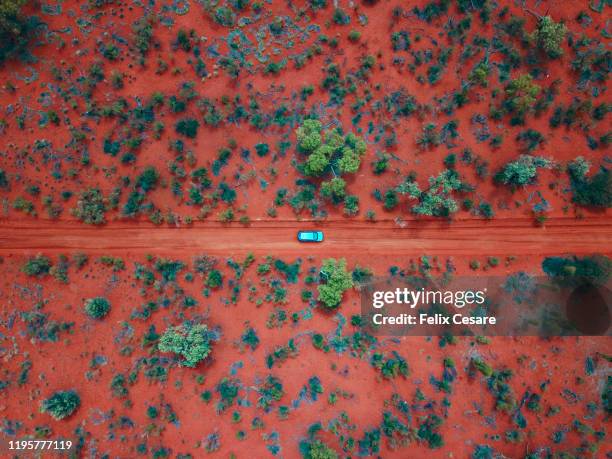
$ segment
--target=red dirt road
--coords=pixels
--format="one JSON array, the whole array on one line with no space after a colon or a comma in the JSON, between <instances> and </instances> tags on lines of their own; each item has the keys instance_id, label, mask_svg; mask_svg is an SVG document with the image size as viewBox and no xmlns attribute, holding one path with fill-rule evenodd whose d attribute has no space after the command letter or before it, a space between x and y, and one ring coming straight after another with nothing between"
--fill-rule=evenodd
<instances>
[{"instance_id":1,"label":"red dirt road","mask_svg":"<svg viewBox=\"0 0 612 459\"><path fill-rule=\"evenodd\" d=\"M48 224L17 222L0 222L0 254L26 250L37 251L53 251L80 250L97 252L140 250L157 251L194 250L223 255L251 252L258 254L298 253L328 255L347 255L353 253L379 255L393 254L406 255L546 255L567 253L582 254L608 251L612 244L612 218L603 217L583 220L557 218L549 220L544 227L535 227L530 219L503 219L488 221L459 221L451 223L409 221L403 229L391 222L377 222L376 225L362 222L345 223L329 221L320 223L279 221L256 222L247 227L235 225L225 226L215 222L199 223L192 226L179 228L157 227L146 224L111 224L101 227L76 227L68 223ZM296 230L318 228L325 232L325 243L302 245L296 241Z\"/></svg>"}]
</instances>

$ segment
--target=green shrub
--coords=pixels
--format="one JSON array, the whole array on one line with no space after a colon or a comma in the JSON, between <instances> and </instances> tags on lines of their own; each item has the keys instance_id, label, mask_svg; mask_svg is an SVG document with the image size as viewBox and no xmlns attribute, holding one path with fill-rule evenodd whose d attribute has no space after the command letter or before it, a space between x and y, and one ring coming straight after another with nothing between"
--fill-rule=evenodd
<instances>
[{"instance_id":1,"label":"green shrub","mask_svg":"<svg viewBox=\"0 0 612 459\"><path fill-rule=\"evenodd\" d=\"M136 186L141 188L145 193L155 188L159 180L160 176L158 172L154 167L150 166L145 168L141 175L137 178L136 182Z\"/></svg>"},{"instance_id":2,"label":"green shrub","mask_svg":"<svg viewBox=\"0 0 612 459\"><path fill-rule=\"evenodd\" d=\"M307 154L307 160L303 165L304 174L310 176L322 176L333 170L338 174L347 173L355 173L359 169L362 157L366 151L366 144L364 140L352 133L343 137L338 130L329 130L324 133L320 120L308 119L296 130L299 151Z\"/></svg>"},{"instance_id":3,"label":"green shrub","mask_svg":"<svg viewBox=\"0 0 612 459\"><path fill-rule=\"evenodd\" d=\"M0 64L7 59L14 57L25 50L30 40L33 31L38 22L36 18L27 18L22 15L21 9L28 2L25 0L0 0Z\"/></svg>"},{"instance_id":4,"label":"green shrub","mask_svg":"<svg viewBox=\"0 0 612 459\"><path fill-rule=\"evenodd\" d=\"M344 201L344 213L347 215L352 216L356 215L359 211L359 200L358 196L352 195L347 195Z\"/></svg>"},{"instance_id":5,"label":"green shrub","mask_svg":"<svg viewBox=\"0 0 612 459\"><path fill-rule=\"evenodd\" d=\"M507 163L495 176L494 180L498 183L513 186L523 186L534 183L537 177L537 170L540 168L550 168L552 162L542 157L538 157L527 155L521 155L518 160Z\"/></svg>"},{"instance_id":6,"label":"green shrub","mask_svg":"<svg viewBox=\"0 0 612 459\"><path fill-rule=\"evenodd\" d=\"M594 255L581 258L575 257L546 257L542 263L542 270L550 277L563 284L571 285L583 283L585 281L603 284L607 282L612 272L612 261L609 257L602 255Z\"/></svg>"},{"instance_id":7,"label":"green shrub","mask_svg":"<svg viewBox=\"0 0 612 459\"><path fill-rule=\"evenodd\" d=\"M221 6L216 9L214 13L214 21L221 25L228 27L232 27L235 23L236 17L235 13L228 7Z\"/></svg>"},{"instance_id":8,"label":"green shrub","mask_svg":"<svg viewBox=\"0 0 612 459\"><path fill-rule=\"evenodd\" d=\"M516 114L517 123L522 123L526 114L534 110L538 94L540 93L541 87L533 82L533 77L528 74L524 74L517 77L509 82L505 89L505 96L504 107L508 113Z\"/></svg>"},{"instance_id":9,"label":"green shrub","mask_svg":"<svg viewBox=\"0 0 612 459\"><path fill-rule=\"evenodd\" d=\"M30 276L43 276L49 273L51 266L51 261L48 257L40 255L36 255L38 256L31 258L26 262L22 268L22 272Z\"/></svg>"},{"instance_id":10,"label":"green shrub","mask_svg":"<svg viewBox=\"0 0 612 459\"><path fill-rule=\"evenodd\" d=\"M85 305L85 311L91 318L96 319L101 319L105 317L109 312L111 307L110 302L106 298L102 297L97 297L86 300Z\"/></svg>"},{"instance_id":11,"label":"green shrub","mask_svg":"<svg viewBox=\"0 0 612 459\"><path fill-rule=\"evenodd\" d=\"M345 25L350 23L350 17L344 10L340 8L336 8L334 11L333 16L333 22L339 25Z\"/></svg>"},{"instance_id":12,"label":"green shrub","mask_svg":"<svg viewBox=\"0 0 612 459\"><path fill-rule=\"evenodd\" d=\"M561 45L566 34L567 30L566 26L561 23L555 23L550 16L544 16L539 20L537 28L532 35L532 38L538 48L550 58L555 59L560 57L564 54Z\"/></svg>"},{"instance_id":13,"label":"green shrub","mask_svg":"<svg viewBox=\"0 0 612 459\"><path fill-rule=\"evenodd\" d=\"M328 181L322 183L320 189L320 193L323 197L328 199L337 204L341 202L345 199L346 195L346 182L342 178L336 177Z\"/></svg>"},{"instance_id":14,"label":"green shrub","mask_svg":"<svg viewBox=\"0 0 612 459\"><path fill-rule=\"evenodd\" d=\"M223 277L221 272L215 269L211 269L209 272L205 283L207 287L212 288L217 288L221 286L223 281Z\"/></svg>"},{"instance_id":15,"label":"green shrub","mask_svg":"<svg viewBox=\"0 0 612 459\"><path fill-rule=\"evenodd\" d=\"M105 223L105 213L107 209L104 197L101 191L97 188L91 188L82 192L77 203L77 207L73 210L73 214L82 221L89 224L99 225Z\"/></svg>"},{"instance_id":16,"label":"green shrub","mask_svg":"<svg viewBox=\"0 0 612 459\"><path fill-rule=\"evenodd\" d=\"M327 5L327 0L308 0L308 2L310 6L313 10L324 9Z\"/></svg>"},{"instance_id":17,"label":"green shrub","mask_svg":"<svg viewBox=\"0 0 612 459\"><path fill-rule=\"evenodd\" d=\"M80 405L80 398L74 390L69 390L67 391L60 391L56 392L50 397L42 401L40 410L41 412L50 414L55 420L61 420L68 417L75 412Z\"/></svg>"},{"instance_id":18,"label":"green shrub","mask_svg":"<svg viewBox=\"0 0 612 459\"><path fill-rule=\"evenodd\" d=\"M348 39L352 42L358 42L361 36L361 33L358 31L354 29L350 31L348 35Z\"/></svg>"},{"instance_id":19,"label":"green shrub","mask_svg":"<svg viewBox=\"0 0 612 459\"><path fill-rule=\"evenodd\" d=\"M338 457L336 452L321 441L319 440L314 440L304 446L303 459L337 459Z\"/></svg>"},{"instance_id":20,"label":"green shrub","mask_svg":"<svg viewBox=\"0 0 612 459\"><path fill-rule=\"evenodd\" d=\"M437 176L433 176L429 178L429 187L422 191L417 182L413 180L410 176L401 184L395 189L398 193L409 196L409 198L418 201L415 205L411 207L411 211L418 215L442 217L449 217L458 210L458 205L452 194L453 192L462 190L464 186L458 173L452 169L446 169Z\"/></svg>"},{"instance_id":21,"label":"green shrub","mask_svg":"<svg viewBox=\"0 0 612 459\"><path fill-rule=\"evenodd\" d=\"M211 351L209 333L206 325L198 324L193 324L186 322L179 326L175 327L169 327L160 338L158 347L161 352L172 352L181 356L184 358L180 365L192 368L207 357Z\"/></svg>"},{"instance_id":22,"label":"green shrub","mask_svg":"<svg viewBox=\"0 0 612 459\"><path fill-rule=\"evenodd\" d=\"M346 271L346 259L337 259L330 258L323 261L323 265L321 271L322 284L318 286L318 300L327 308L332 309L336 308L340 305L344 292L354 286L353 285L351 274Z\"/></svg>"},{"instance_id":23,"label":"green shrub","mask_svg":"<svg viewBox=\"0 0 612 459\"><path fill-rule=\"evenodd\" d=\"M7 173L2 169L0 169L0 189L4 189L5 190L9 189L10 184L9 182Z\"/></svg>"},{"instance_id":24,"label":"green shrub","mask_svg":"<svg viewBox=\"0 0 612 459\"><path fill-rule=\"evenodd\" d=\"M153 19L150 15L145 17L142 17L133 23L132 28L132 32L134 36L133 42L137 50L144 56L151 47L151 43L153 39Z\"/></svg>"},{"instance_id":25,"label":"green shrub","mask_svg":"<svg viewBox=\"0 0 612 459\"><path fill-rule=\"evenodd\" d=\"M263 157L267 155L269 151L269 145L265 143L259 143L255 145L255 149L258 156Z\"/></svg>"},{"instance_id":26,"label":"green shrub","mask_svg":"<svg viewBox=\"0 0 612 459\"><path fill-rule=\"evenodd\" d=\"M176 132L185 136L189 138L196 138L199 126L199 122L192 118L187 118L180 120L176 123L175 128Z\"/></svg>"},{"instance_id":27,"label":"green shrub","mask_svg":"<svg viewBox=\"0 0 612 459\"><path fill-rule=\"evenodd\" d=\"M591 167L590 163L582 157L577 157L574 161L569 164L567 170L570 177L571 188L573 195L573 201L577 204L583 206L608 208L612 206L612 179L610 175L609 169L602 166L599 171L590 177L587 175Z\"/></svg>"}]
</instances>

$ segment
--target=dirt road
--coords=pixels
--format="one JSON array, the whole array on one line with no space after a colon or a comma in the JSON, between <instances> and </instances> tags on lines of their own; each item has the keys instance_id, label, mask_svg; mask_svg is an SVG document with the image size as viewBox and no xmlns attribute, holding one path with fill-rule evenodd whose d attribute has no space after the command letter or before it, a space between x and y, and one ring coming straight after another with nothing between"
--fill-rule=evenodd
<instances>
[{"instance_id":1,"label":"dirt road","mask_svg":"<svg viewBox=\"0 0 612 459\"><path fill-rule=\"evenodd\" d=\"M238 224L224 225L214 222L205 222L179 228L157 227L144 223L115 223L99 227L94 227L64 222L0 222L0 253L48 251L84 251L101 253L135 251L167 252L187 250L223 255L248 253L277 255L283 253L293 253L327 255L347 255L351 253L381 255L526 255L531 254L544 255L568 253L582 254L599 252L608 253L612 244L612 218L602 217L585 220L567 219L552 219L543 227L535 227L532 221L524 219L501 219L489 221L474 220L453 222L411 221L402 229L392 222L373 223L337 221L315 222L275 221L255 222L246 228ZM296 230L319 228L325 232L325 242L320 244L301 244L296 241Z\"/></svg>"}]
</instances>

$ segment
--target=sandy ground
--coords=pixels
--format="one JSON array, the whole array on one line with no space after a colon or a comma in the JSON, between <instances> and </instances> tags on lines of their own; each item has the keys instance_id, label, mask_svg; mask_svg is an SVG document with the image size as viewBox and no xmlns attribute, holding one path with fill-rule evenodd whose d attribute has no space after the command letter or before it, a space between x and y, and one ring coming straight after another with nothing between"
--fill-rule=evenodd
<instances>
[{"instance_id":1,"label":"sandy ground","mask_svg":"<svg viewBox=\"0 0 612 459\"><path fill-rule=\"evenodd\" d=\"M239 253L299 255L306 253L322 255L343 255L354 252L377 255L393 254L404 255L434 254L457 255L523 255L534 254L545 255L565 253L584 254L604 251L612 245L612 218L604 217L597 219L579 220L558 218L549 220L544 227L535 227L530 220L520 219L457 222L453 224L436 222L411 222L403 229L388 223L381 224L328 222L320 223L307 222L301 225L291 222L257 222L247 227L227 226L211 223L204 223L182 228L160 228L145 224L115 224L102 227L78 227L59 223L52 226L40 226L34 223L0 222L0 252L11 252L15 250L72 250L105 251L171 249L176 250L203 250L212 254L230 254ZM320 244L303 244L296 241L295 232L302 229L318 228L324 231L326 240Z\"/></svg>"}]
</instances>

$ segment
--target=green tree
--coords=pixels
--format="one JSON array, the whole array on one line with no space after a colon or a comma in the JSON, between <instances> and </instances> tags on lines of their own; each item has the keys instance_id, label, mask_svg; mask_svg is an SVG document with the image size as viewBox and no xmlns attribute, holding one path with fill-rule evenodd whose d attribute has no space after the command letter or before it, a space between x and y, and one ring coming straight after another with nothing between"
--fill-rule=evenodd
<instances>
[{"instance_id":1,"label":"green tree","mask_svg":"<svg viewBox=\"0 0 612 459\"><path fill-rule=\"evenodd\" d=\"M296 131L299 151L308 155L302 169L305 175L319 177L332 171L336 174L355 173L359 169L362 157L366 151L366 145L364 140L352 133L343 137L338 129L333 129L323 132L321 123L317 120L307 119Z\"/></svg>"},{"instance_id":2,"label":"green tree","mask_svg":"<svg viewBox=\"0 0 612 459\"><path fill-rule=\"evenodd\" d=\"M546 257L542 263L542 270L553 279L562 284L569 285L581 284L586 281L602 284L606 283L612 273L612 260L608 257L604 255L594 255L581 258L575 257Z\"/></svg>"},{"instance_id":3,"label":"green tree","mask_svg":"<svg viewBox=\"0 0 612 459\"><path fill-rule=\"evenodd\" d=\"M189 138L196 138L199 126L199 122L195 119L191 118L185 118L180 120L176 123L175 128L176 132L185 136Z\"/></svg>"},{"instance_id":4,"label":"green tree","mask_svg":"<svg viewBox=\"0 0 612 459\"><path fill-rule=\"evenodd\" d=\"M214 19L217 23L226 27L231 27L235 24L236 17L235 13L229 8L224 6L220 6L215 10L214 15Z\"/></svg>"},{"instance_id":5,"label":"green tree","mask_svg":"<svg viewBox=\"0 0 612 459\"><path fill-rule=\"evenodd\" d=\"M550 16L544 16L539 21L536 29L533 33L531 38L538 48L546 54L549 58L554 59L561 57L563 54L563 50L561 46L567 32L567 28L564 24L554 22Z\"/></svg>"},{"instance_id":6,"label":"green tree","mask_svg":"<svg viewBox=\"0 0 612 459\"><path fill-rule=\"evenodd\" d=\"M22 15L22 7L26 4L26 0L0 0L0 64L5 60L18 54L24 50L28 44L33 29L36 22L36 18L27 18Z\"/></svg>"},{"instance_id":7,"label":"green tree","mask_svg":"<svg viewBox=\"0 0 612 459\"><path fill-rule=\"evenodd\" d=\"M138 177L136 182L137 186L141 188L145 193L155 188L159 180L160 176L158 172L155 167L151 166L146 167L139 177Z\"/></svg>"},{"instance_id":8,"label":"green tree","mask_svg":"<svg viewBox=\"0 0 612 459\"><path fill-rule=\"evenodd\" d=\"M533 77L528 74L524 74L510 81L505 90L505 100L504 104L507 111L517 115L521 120L529 112L534 110L534 106L541 88L541 87L533 82Z\"/></svg>"},{"instance_id":9,"label":"green tree","mask_svg":"<svg viewBox=\"0 0 612 459\"><path fill-rule=\"evenodd\" d=\"M0 188L6 190L10 189L10 185L7 173L2 169L0 169Z\"/></svg>"},{"instance_id":10,"label":"green tree","mask_svg":"<svg viewBox=\"0 0 612 459\"><path fill-rule=\"evenodd\" d=\"M528 155L521 155L518 160L507 163L495 176L494 180L498 183L513 186L523 186L534 183L537 177L537 172L539 168L551 168L551 161L545 158Z\"/></svg>"},{"instance_id":11,"label":"green tree","mask_svg":"<svg viewBox=\"0 0 612 459\"><path fill-rule=\"evenodd\" d=\"M323 283L318 286L318 299L326 308L333 309L339 306L345 291L353 287L353 283L351 275L346 270L346 259L337 259L330 258L323 261L323 265L321 269L321 275Z\"/></svg>"},{"instance_id":12,"label":"green tree","mask_svg":"<svg viewBox=\"0 0 612 459\"><path fill-rule=\"evenodd\" d=\"M337 459L338 457L336 452L321 441L319 440L314 440L307 444L303 455L304 459Z\"/></svg>"},{"instance_id":13,"label":"green tree","mask_svg":"<svg viewBox=\"0 0 612 459\"><path fill-rule=\"evenodd\" d=\"M73 214L79 219L89 224L99 225L105 223L106 202L102 193L98 188L91 188L81 192L78 202L77 203L77 207L73 210Z\"/></svg>"},{"instance_id":14,"label":"green tree","mask_svg":"<svg viewBox=\"0 0 612 459\"><path fill-rule=\"evenodd\" d=\"M412 212L418 215L444 217L448 217L458 210L458 205L453 196L453 192L462 190L464 186L458 173L452 169L446 169L437 176L433 176L429 178L429 187L422 191L418 184L410 178L396 188L397 192L403 195L407 195L412 199L417 200L417 202L411 209Z\"/></svg>"},{"instance_id":15,"label":"green tree","mask_svg":"<svg viewBox=\"0 0 612 459\"><path fill-rule=\"evenodd\" d=\"M179 355L184 358L180 365L192 368L207 357L211 351L209 333L206 325L200 324L193 324L186 322L181 325L176 327L169 327L160 338L158 347L161 352L171 352Z\"/></svg>"},{"instance_id":16,"label":"green tree","mask_svg":"<svg viewBox=\"0 0 612 459\"><path fill-rule=\"evenodd\" d=\"M569 163L567 169L570 179L573 196L573 201L577 204L582 206L612 208L612 178L608 169L602 166L598 172L589 177L588 173L591 167L590 163L582 157L577 157L573 162Z\"/></svg>"},{"instance_id":17,"label":"green tree","mask_svg":"<svg viewBox=\"0 0 612 459\"><path fill-rule=\"evenodd\" d=\"M105 317L109 312L111 307L110 302L106 298L102 297L94 297L96 298L87 299L85 303L85 312L92 318L97 319L101 319Z\"/></svg>"},{"instance_id":18,"label":"green tree","mask_svg":"<svg viewBox=\"0 0 612 459\"><path fill-rule=\"evenodd\" d=\"M298 143L298 147L303 151L309 153L313 152L321 145L322 141L321 131L322 129L321 123L317 120L311 119L306 119L303 123L297 130L296 132Z\"/></svg>"},{"instance_id":19,"label":"green tree","mask_svg":"<svg viewBox=\"0 0 612 459\"><path fill-rule=\"evenodd\" d=\"M348 195L344 200L344 214L352 216L357 214L359 210L359 200L358 196L352 195Z\"/></svg>"},{"instance_id":20,"label":"green tree","mask_svg":"<svg viewBox=\"0 0 612 459\"><path fill-rule=\"evenodd\" d=\"M341 178L337 177L332 179L321 184L320 192L322 196L328 199L337 204L343 201L346 195L346 182Z\"/></svg>"},{"instance_id":21,"label":"green tree","mask_svg":"<svg viewBox=\"0 0 612 459\"><path fill-rule=\"evenodd\" d=\"M22 268L22 272L30 276L43 276L49 273L51 266L51 260L47 257L42 255L38 255L30 259L29 258Z\"/></svg>"},{"instance_id":22,"label":"green tree","mask_svg":"<svg viewBox=\"0 0 612 459\"><path fill-rule=\"evenodd\" d=\"M222 273L215 269L213 269L209 271L205 284L210 288L217 288L221 286L223 281Z\"/></svg>"},{"instance_id":23,"label":"green tree","mask_svg":"<svg viewBox=\"0 0 612 459\"><path fill-rule=\"evenodd\" d=\"M69 390L67 391L60 391L56 392L50 397L42 401L40 409L41 412L50 414L55 420L61 420L68 417L75 412L80 405L80 398L74 390Z\"/></svg>"}]
</instances>

